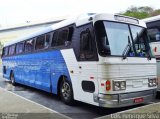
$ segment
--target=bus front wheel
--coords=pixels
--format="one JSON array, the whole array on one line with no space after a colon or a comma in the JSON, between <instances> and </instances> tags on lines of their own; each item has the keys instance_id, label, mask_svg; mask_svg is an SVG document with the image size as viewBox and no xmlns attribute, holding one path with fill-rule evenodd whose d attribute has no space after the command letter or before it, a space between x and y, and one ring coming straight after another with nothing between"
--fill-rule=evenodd
<instances>
[{"instance_id":1,"label":"bus front wheel","mask_svg":"<svg viewBox=\"0 0 160 119\"><path fill-rule=\"evenodd\" d=\"M64 78L61 83L60 86L60 94L61 100L65 103L69 105L72 105L74 101L73 98L73 92L71 84L66 78Z\"/></svg>"},{"instance_id":2,"label":"bus front wheel","mask_svg":"<svg viewBox=\"0 0 160 119\"><path fill-rule=\"evenodd\" d=\"M11 72L10 78L12 85L13 85L17 84L15 82L14 74L15 73Z\"/></svg>"}]
</instances>

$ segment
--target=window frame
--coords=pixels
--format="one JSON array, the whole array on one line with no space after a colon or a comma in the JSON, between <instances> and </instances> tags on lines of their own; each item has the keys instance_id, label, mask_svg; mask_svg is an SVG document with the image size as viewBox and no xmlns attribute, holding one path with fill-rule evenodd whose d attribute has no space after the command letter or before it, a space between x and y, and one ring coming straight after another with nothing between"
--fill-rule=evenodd
<instances>
[{"instance_id":1,"label":"window frame","mask_svg":"<svg viewBox=\"0 0 160 119\"><path fill-rule=\"evenodd\" d=\"M9 46L8 56L9 55L10 56L15 55L16 45L17 44L13 44ZM13 52L13 54L10 54L10 48L11 48L14 47Z\"/></svg>"},{"instance_id":2,"label":"window frame","mask_svg":"<svg viewBox=\"0 0 160 119\"><path fill-rule=\"evenodd\" d=\"M47 32L33 37L31 37L28 39L18 42L8 46L6 46L8 49L8 55L6 56L13 56L11 55L9 55L9 47L13 46L14 45L15 45L14 54L12 54L16 56L19 55L26 54L30 54L39 52L43 52L51 50L63 49L67 49L72 47L72 41L73 37L72 39L74 32L75 28L75 24L70 24L70 25L63 27L62 27L58 29ZM52 47L51 45L53 37L53 36L55 32L56 31L67 28L71 28L70 27L72 28L72 34L70 40L71 41L70 45L66 46L64 45ZM45 36L44 43L46 42L46 38L49 33L50 37L49 45L46 49L45 47L42 49L37 49L36 51L36 45L37 37L40 36L44 35ZM34 44L33 42L33 49L30 51L26 51L26 42L30 40L33 40ZM21 43L19 42L23 42L23 51L22 53L18 53L18 55L16 52L16 47L18 43ZM2 57L4 57L3 55Z\"/></svg>"},{"instance_id":3,"label":"window frame","mask_svg":"<svg viewBox=\"0 0 160 119\"><path fill-rule=\"evenodd\" d=\"M22 41L17 43L16 42L15 54L19 54L20 54L24 53L24 41ZM19 52L17 53L17 48L19 43L20 45L22 42L22 52L20 53Z\"/></svg>"},{"instance_id":4,"label":"window frame","mask_svg":"<svg viewBox=\"0 0 160 119\"><path fill-rule=\"evenodd\" d=\"M45 34L44 34L37 36L35 39L35 51L44 50L45 48ZM41 40L43 40L44 44L43 42L43 47L41 48L37 48L37 42L39 39L37 39L41 37L44 37L44 39L40 39Z\"/></svg>"},{"instance_id":5,"label":"window frame","mask_svg":"<svg viewBox=\"0 0 160 119\"><path fill-rule=\"evenodd\" d=\"M5 57L9 55L9 47L7 46L8 47L3 47L2 54L1 58L2 57ZM5 54L4 49L7 49L7 54Z\"/></svg>"},{"instance_id":6,"label":"window frame","mask_svg":"<svg viewBox=\"0 0 160 119\"><path fill-rule=\"evenodd\" d=\"M129 31L131 35L131 38L132 43L134 43L134 41L132 41L133 40L132 36L133 38L132 33L130 27L130 25L137 26L137 27L141 27L147 30L147 28L145 28L145 27L134 24L127 23L115 21L105 20L101 20L102 22L106 21L104 22L109 22L118 23L127 24L129 28ZM124 57L121 55L102 55L99 51L99 46L97 47L98 49L98 54L102 57ZM146 57L140 57L136 55L134 56L128 56L126 57L130 57L143 58L148 58ZM96 43L97 41L97 34L96 36ZM145 42L149 43L149 38L148 41ZM95 23L98 22L100 21L96 21ZM94 23L94 27L95 29L95 25ZM133 49L135 47L134 45ZM151 56L152 58L154 57L152 56ZM135 48L134 51L135 53ZM148 47L148 46L147 45L147 47ZM151 52L151 51L150 50L150 52Z\"/></svg>"},{"instance_id":7,"label":"window frame","mask_svg":"<svg viewBox=\"0 0 160 119\"><path fill-rule=\"evenodd\" d=\"M76 27L76 29L73 36L73 47L77 61L80 62L87 61L91 62L100 60L99 59L98 57L97 44L96 37L93 25L93 23L92 22ZM88 28L89 28L91 35L92 41L91 39L93 48L94 55L93 58L87 59L81 59L80 56L80 36L81 32L87 29Z\"/></svg>"},{"instance_id":8,"label":"window frame","mask_svg":"<svg viewBox=\"0 0 160 119\"><path fill-rule=\"evenodd\" d=\"M54 30L52 34L52 36L50 46L52 48L61 49L70 48L72 45L73 36L75 28L74 25L68 25L70 26L66 26L62 28ZM59 31L62 31L66 29L68 29L69 32L67 36L67 40L64 41L64 44L62 45L52 45L53 41L55 38L54 34L55 35L57 32L56 41L58 39L59 35ZM65 42L68 41L69 41L69 44L67 45L65 45ZM71 27L71 31L70 29Z\"/></svg>"},{"instance_id":9,"label":"window frame","mask_svg":"<svg viewBox=\"0 0 160 119\"><path fill-rule=\"evenodd\" d=\"M30 38L32 39L25 40L24 43L24 53L29 53L34 51L35 49L35 38ZM30 50L32 51L27 51L26 48L26 42L31 40L32 40L33 40L33 49Z\"/></svg>"}]
</instances>

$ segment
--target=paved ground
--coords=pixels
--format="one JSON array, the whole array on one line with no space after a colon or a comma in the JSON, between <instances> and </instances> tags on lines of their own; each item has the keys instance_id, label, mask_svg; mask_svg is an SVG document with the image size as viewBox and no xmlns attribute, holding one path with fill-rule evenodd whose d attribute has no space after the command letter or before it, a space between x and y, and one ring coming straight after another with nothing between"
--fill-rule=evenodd
<instances>
[{"instance_id":1,"label":"paved ground","mask_svg":"<svg viewBox=\"0 0 160 119\"><path fill-rule=\"evenodd\" d=\"M66 105L60 101L60 99L55 95L38 90L33 88L22 85L12 86L9 81L5 81L5 78L4 80L0 74L0 87L17 95L22 96L22 97L30 100L46 107L52 110L54 110L59 113L71 118L78 119L87 119L96 118L122 111L139 107L144 105L131 106L126 108L118 108L112 109L102 108L94 106L80 102L77 102L75 106L70 106ZM6 109L9 109L10 107L11 106L7 106ZM156 100L153 102L157 102L160 100ZM18 105L19 105L18 101L17 104ZM1 109L1 104L0 107ZM11 97L10 99L12 99ZM40 111L39 113L41 113ZM18 110L17 111L18 113Z\"/></svg>"},{"instance_id":2,"label":"paved ground","mask_svg":"<svg viewBox=\"0 0 160 119\"><path fill-rule=\"evenodd\" d=\"M9 119L9 117L16 117L16 119L19 119L20 117L24 119L28 119L32 114L32 119L34 116L34 119L43 119L47 117L47 119L55 118L57 119L61 119L68 118L63 115L59 114L56 112L52 110L48 109L43 106L30 101L16 95L10 92L9 92L2 88L0 88L0 111L2 114L0 115L0 119L2 118L2 119L6 116L7 119Z\"/></svg>"},{"instance_id":3,"label":"paved ground","mask_svg":"<svg viewBox=\"0 0 160 119\"><path fill-rule=\"evenodd\" d=\"M99 119L160 119L160 103L156 103L148 105L133 109L128 110L113 114L105 116L98 118Z\"/></svg>"}]
</instances>

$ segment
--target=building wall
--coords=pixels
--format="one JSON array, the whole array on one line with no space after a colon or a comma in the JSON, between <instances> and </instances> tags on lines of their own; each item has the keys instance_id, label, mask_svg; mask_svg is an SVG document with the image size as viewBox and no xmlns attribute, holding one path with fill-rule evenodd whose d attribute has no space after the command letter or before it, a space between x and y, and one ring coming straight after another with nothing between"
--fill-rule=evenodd
<instances>
[{"instance_id":1,"label":"building wall","mask_svg":"<svg viewBox=\"0 0 160 119\"><path fill-rule=\"evenodd\" d=\"M44 25L32 26L27 27L27 26L22 28L8 29L9 30L0 31L0 40L3 45L5 43L11 41L24 36L29 34L40 30L45 28L46 27L50 26L52 24L42 24Z\"/></svg>"}]
</instances>

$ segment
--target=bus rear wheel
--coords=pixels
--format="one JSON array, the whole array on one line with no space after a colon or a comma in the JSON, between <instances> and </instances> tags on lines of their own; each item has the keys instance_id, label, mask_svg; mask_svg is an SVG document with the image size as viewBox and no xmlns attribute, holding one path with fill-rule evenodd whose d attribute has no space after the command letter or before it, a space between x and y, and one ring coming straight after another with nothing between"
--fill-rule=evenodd
<instances>
[{"instance_id":1,"label":"bus rear wheel","mask_svg":"<svg viewBox=\"0 0 160 119\"><path fill-rule=\"evenodd\" d=\"M10 78L12 85L16 86L14 85L16 84L15 81L14 74L15 73L11 72Z\"/></svg>"},{"instance_id":2,"label":"bus rear wheel","mask_svg":"<svg viewBox=\"0 0 160 119\"><path fill-rule=\"evenodd\" d=\"M73 96L73 92L71 84L66 78L64 78L61 83L60 86L60 97L61 99L65 104L72 105L74 101Z\"/></svg>"}]
</instances>

